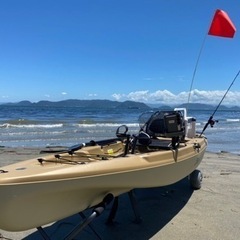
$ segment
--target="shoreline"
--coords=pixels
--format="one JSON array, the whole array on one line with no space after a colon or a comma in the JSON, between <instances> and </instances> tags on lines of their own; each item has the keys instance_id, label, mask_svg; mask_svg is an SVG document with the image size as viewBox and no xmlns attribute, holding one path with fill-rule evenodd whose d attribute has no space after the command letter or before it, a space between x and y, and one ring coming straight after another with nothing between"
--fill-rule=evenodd
<instances>
[{"instance_id":1,"label":"shoreline","mask_svg":"<svg viewBox=\"0 0 240 240\"><path fill-rule=\"evenodd\" d=\"M68 147L66 146L54 146L38 147L32 146L34 147L18 147L4 146L0 146L0 157L1 155L7 158L5 159L7 160L1 159L0 162L0 167L3 166L2 163L9 164L11 164L11 158L8 156L11 156L13 162L17 161L26 160L30 159L42 154L41 151L47 151L43 154L54 154L55 152L62 151L68 149ZM207 149L205 154L217 154L215 155L222 154L227 154L235 156L240 156L240 153L236 153L228 151L222 150L218 152L213 151ZM46 152L49 151L49 153ZM50 152L53 151L52 153ZM30 158L27 157L29 156Z\"/></svg>"},{"instance_id":2,"label":"shoreline","mask_svg":"<svg viewBox=\"0 0 240 240\"><path fill-rule=\"evenodd\" d=\"M207 151L204 156L204 158L198 169L202 171L204 177L201 190L191 191L185 179L175 184L166 187L145 189L137 189L135 192L137 200L137 204L143 221L139 224L133 223L134 217L127 194L123 194L119 199L119 210L116 217L115 223L111 226L106 225L105 222L110 210L109 206L102 215L93 222L94 228L103 240L107 240L114 239L119 240L123 239L144 240L151 239L155 240L166 239L188 240L192 239L199 240L206 239L217 240L221 239L236 240L240 235L240 201L240 162L239 155L225 152L215 153ZM22 148L0 147L0 168L17 161L38 157L40 151L47 148ZM74 216L47 226L47 232L51 235L52 239L60 239L65 236L72 226L78 224L80 219L79 216ZM33 229L22 232L8 232L0 229L0 239L11 239L18 240L22 239L31 240L41 239L40 235ZM84 239L93 240L97 238L88 227L75 239Z\"/></svg>"}]
</instances>

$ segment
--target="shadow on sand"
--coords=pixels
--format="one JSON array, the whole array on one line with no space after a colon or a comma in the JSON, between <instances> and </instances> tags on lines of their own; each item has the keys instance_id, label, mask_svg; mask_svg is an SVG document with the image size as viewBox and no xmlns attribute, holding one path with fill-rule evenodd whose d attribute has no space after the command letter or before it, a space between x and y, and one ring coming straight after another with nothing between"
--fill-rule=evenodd
<instances>
[{"instance_id":1,"label":"shadow on sand","mask_svg":"<svg viewBox=\"0 0 240 240\"><path fill-rule=\"evenodd\" d=\"M100 237L100 238L87 226L84 230L77 235L74 239L91 240L96 240L100 239L105 240L113 240L111 239L119 240L125 239L140 240L145 240L149 239L162 229L166 224L170 222L187 203L194 191L190 188L187 177L177 183L164 187L144 189L135 189L134 191L137 202L137 207L140 213L142 221L141 223L134 223L135 217L129 199L128 194L124 194L119 197L119 207L113 224L110 225L105 223L108 217L111 209L111 204L107 208L102 215L95 219L91 224L91 225ZM44 228L51 240L59 239L63 239L75 226L79 224L82 220L79 214L75 215L55 223L50 226ZM23 239L28 240L33 240L43 239L38 231L37 231ZM91 215L91 210L87 210L83 212L87 216Z\"/></svg>"}]
</instances>

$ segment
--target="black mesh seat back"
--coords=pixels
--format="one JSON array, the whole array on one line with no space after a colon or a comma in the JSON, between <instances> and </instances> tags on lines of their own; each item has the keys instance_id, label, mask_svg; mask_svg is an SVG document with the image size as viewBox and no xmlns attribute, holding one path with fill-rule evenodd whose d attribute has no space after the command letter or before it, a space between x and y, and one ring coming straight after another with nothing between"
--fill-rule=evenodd
<instances>
[{"instance_id":1,"label":"black mesh seat back","mask_svg":"<svg viewBox=\"0 0 240 240\"><path fill-rule=\"evenodd\" d=\"M155 118L157 119L153 119L150 123L147 130L148 134L155 136L155 135L159 135L163 134L165 130L164 129L164 121L165 120L161 119Z\"/></svg>"},{"instance_id":2,"label":"black mesh seat back","mask_svg":"<svg viewBox=\"0 0 240 240\"><path fill-rule=\"evenodd\" d=\"M159 111L154 113L148 121L146 125L146 133L150 135L152 137L169 137L180 136L184 134L184 125L183 118L180 112L172 111Z\"/></svg>"}]
</instances>

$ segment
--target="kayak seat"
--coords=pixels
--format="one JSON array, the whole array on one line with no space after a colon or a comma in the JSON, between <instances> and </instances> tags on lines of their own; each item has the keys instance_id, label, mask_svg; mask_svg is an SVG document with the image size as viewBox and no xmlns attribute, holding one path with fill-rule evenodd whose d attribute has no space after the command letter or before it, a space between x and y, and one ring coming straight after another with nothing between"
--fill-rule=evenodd
<instances>
[{"instance_id":1,"label":"kayak seat","mask_svg":"<svg viewBox=\"0 0 240 240\"><path fill-rule=\"evenodd\" d=\"M169 150L172 149L172 141L171 139L167 139L152 137L150 135L143 131L139 131L141 132L136 137L136 145L140 151L147 151L157 149Z\"/></svg>"},{"instance_id":2,"label":"kayak seat","mask_svg":"<svg viewBox=\"0 0 240 240\"><path fill-rule=\"evenodd\" d=\"M166 150L175 149L179 147L180 142L184 140L185 131L183 117L181 112L175 111L157 111L151 115L149 119L145 122L137 136L134 136L134 140L132 145L132 149L131 153L133 154L135 151L135 147L138 146L139 151L148 151L162 149Z\"/></svg>"},{"instance_id":3,"label":"kayak seat","mask_svg":"<svg viewBox=\"0 0 240 240\"><path fill-rule=\"evenodd\" d=\"M149 148L158 149L171 150L172 148L172 140L170 139L162 139L154 138L156 139L152 139L152 143L149 146Z\"/></svg>"}]
</instances>

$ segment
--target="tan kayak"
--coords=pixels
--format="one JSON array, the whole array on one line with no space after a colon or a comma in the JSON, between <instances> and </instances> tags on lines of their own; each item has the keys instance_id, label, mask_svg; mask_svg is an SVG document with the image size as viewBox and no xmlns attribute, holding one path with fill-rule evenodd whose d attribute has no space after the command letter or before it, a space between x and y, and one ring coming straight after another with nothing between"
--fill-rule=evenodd
<instances>
[{"instance_id":1,"label":"tan kayak","mask_svg":"<svg viewBox=\"0 0 240 240\"><path fill-rule=\"evenodd\" d=\"M171 115L167 123L176 125L172 131L156 131L154 136L152 124L154 122L148 121L149 126L145 125L137 136L131 136L125 133L117 134L118 138L100 142L92 142L78 149L72 149L66 152L55 155L51 154L40 158L23 161L8 166L0 167L0 228L9 231L21 231L44 225L59 220L86 209L99 203L109 193L117 196L130 190L136 188L143 188L165 186L176 182L191 174L197 168L201 161L207 146L207 141L204 136L196 135L190 138L183 136L187 131L182 127L178 130L175 129L179 125L184 124L184 122L173 123L173 119L178 120L178 116Z\"/></svg>"}]
</instances>

